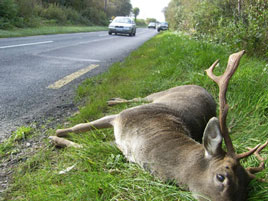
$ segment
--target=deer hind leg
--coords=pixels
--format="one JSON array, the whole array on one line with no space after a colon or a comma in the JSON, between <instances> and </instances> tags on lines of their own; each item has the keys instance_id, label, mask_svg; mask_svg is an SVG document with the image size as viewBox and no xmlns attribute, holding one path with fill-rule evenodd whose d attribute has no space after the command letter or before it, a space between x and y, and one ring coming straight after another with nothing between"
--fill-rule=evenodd
<instances>
[{"instance_id":1,"label":"deer hind leg","mask_svg":"<svg viewBox=\"0 0 268 201\"><path fill-rule=\"evenodd\" d=\"M113 98L108 101L107 102L108 105L111 106L118 104L125 103L142 102L152 103L152 102L161 97L165 95L169 91L167 90L165 91L157 92L149 95L143 98L135 98L130 100L119 98Z\"/></svg>"},{"instance_id":2,"label":"deer hind leg","mask_svg":"<svg viewBox=\"0 0 268 201\"><path fill-rule=\"evenodd\" d=\"M81 147L81 145L79 145L66 139L62 138L63 137L67 136L67 134L71 132L78 133L89 131L93 129L100 129L113 127L113 123L117 116L117 113L116 115L112 115L106 116L97 120L87 123L78 124L72 127L64 129L58 129L56 132L56 136L50 136L49 138L56 146L63 147Z\"/></svg>"},{"instance_id":3,"label":"deer hind leg","mask_svg":"<svg viewBox=\"0 0 268 201\"><path fill-rule=\"evenodd\" d=\"M108 105L111 106L118 104L125 103L140 102L144 102L151 103L164 96L168 94L173 93L180 91L187 90L182 86L178 86L180 87L176 87L172 88L162 91L154 93L151 94L143 98L136 98L129 100L124 99L120 98L113 98L108 101L107 102Z\"/></svg>"},{"instance_id":4,"label":"deer hind leg","mask_svg":"<svg viewBox=\"0 0 268 201\"><path fill-rule=\"evenodd\" d=\"M119 98L113 98L108 101L107 102L108 106L112 106L118 104L125 103L140 102L151 102L145 98L135 98L130 100Z\"/></svg>"}]
</instances>

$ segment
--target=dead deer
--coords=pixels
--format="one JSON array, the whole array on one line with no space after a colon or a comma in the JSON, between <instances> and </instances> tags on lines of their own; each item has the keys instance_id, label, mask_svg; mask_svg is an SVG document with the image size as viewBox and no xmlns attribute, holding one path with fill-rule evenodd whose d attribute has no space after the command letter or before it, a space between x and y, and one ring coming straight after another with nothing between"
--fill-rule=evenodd
<instances>
[{"instance_id":1,"label":"dead deer","mask_svg":"<svg viewBox=\"0 0 268 201\"><path fill-rule=\"evenodd\" d=\"M268 140L263 146L259 145L245 153L241 154L236 154L230 138L226 124L226 120L228 109L226 94L228 83L238 66L244 51L230 55L226 71L222 76L215 76L212 71L218 63L218 60L206 71L209 77L217 83L219 87L219 102L220 108L219 121L216 117L216 104L213 98L206 90L201 87L194 85L179 86L168 90L152 94L144 98L137 98L130 100L126 100L118 98L112 100L107 103L111 105L126 102L145 101L149 103L124 110L118 114L107 116L89 123L79 124L73 127L65 129L60 129L56 131L57 136L50 136L51 140L56 144L63 146L72 146L79 147L79 145L62 138L69 132L75 133L88 131L92 129L99 129L113 127L116 145L128 160L136 163L148 170L153 174L165 181L174 180L178 185L186 186L192 192L194 197L199 200L226 201L245 201L247 197L247 187L250 180L255 178L254 173L264 170L264 160L258 153L268 144ZM261 162L259 167L243 168L239 161L254 153ZM227 151L222 150L222 144L223 138L226 145Z\"/></svg>"}]
</instances>

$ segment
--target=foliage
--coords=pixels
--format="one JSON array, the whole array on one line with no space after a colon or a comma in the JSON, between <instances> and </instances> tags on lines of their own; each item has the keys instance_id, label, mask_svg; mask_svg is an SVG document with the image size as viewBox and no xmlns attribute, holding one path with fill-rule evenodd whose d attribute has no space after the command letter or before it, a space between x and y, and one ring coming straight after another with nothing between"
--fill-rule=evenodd
<instances>
[{"instance_id":1,"label":"foliage","mask_svg":"<svg viewBox=\"0 0 268 201\"><path fill-rule=\"evenodd\" d=\"M88 8L83 10L82 12L82 16L87 19L95 19L90 22L94 23L93 22L97 24L108 25L108 20L106 14L105 15L104 11L99 11L93 8L89 8L91 7Z\"/></svg>"},{"instance_id":2,"label":"foliage","mask_svg":"<svg viewBox=\"0 0 268 201\"><path fill-rule=\"evenodd\" d=\"M58 150L48 144L27 161L22 163L16 171L11 187L4 196L4 200L127 200L155 200L188 201L194 200L190 193L182 190L175 185L164 183L155 178L135 164L127 162L121 152L110 143L114 138L112 129L104 129L78 134L70 134L69 138L74 141L84 146L80 149L71 148ZM224 47L202 41L192 40L187 37L165 31L147 42L123 61L115 64L105 74L86 80L77 90L77 99L87 104L80 108L80 113L70 119L71 124L86 122L111 114L115 114L127 108L134 106L136 104L126 104L108 107L106 101L114 97L119 97L130 99L137 97L143 97L152 93L183 84L197 84L207 89L216 99L218 95L218 87L205 75L204 70L208 67L218 58L222 61L216 69L216 73L220 73L225 69L227 60L230 53ZM268 119L268 98L267 94L268 86L268 68L265 61L244 56L236 73L232 79L227 93L229 106L228 123L231 129L231 135L235 147L238 152L246 151L246 147L253 147L258 143L262 143L267 140ZM251 181L249 188L249 201L267 200L267 182ZM251 156L241 163L246 167L259 165L255 156ZM268 168L257 176L268 179ZM64 169L76 165L72 170L64 174L58 174ZM262 156L266 158L268 153L266 147L262 152Z\"/></svg>"},{"instance_id":3,"label":"foliage","mask_svg":"<svg viewBox=\"0 0 268 201\"><path fill-rule=\"evenodd\" d=\"M63 9L56 4L49 4L47 8L44 9L42 13L42 17L43 17L50 20L56 20L56 22L59 22L66 23L67 18Z\"/></svg>"},{"instance_id":4,"label":"foliage","mask_svg":"<svg viewBox=\"0 0 268 201\"><path fill-rule=\"evenodd\" d=\"M268 59L268 31L267 33L268 25L268 1L256 1L246 0L242 1L216 0L205 0L201 1L191 0L171 0L168 6L165 10L165 15L171 29L176 30L185 31L193 35L198 39L205 39L219 43L228 45L233 51L240 49L245 49L250 55L261 56Z\"/></svg>"},{"instance_id":5,"label":"foliage","mask_svg":"<svg viewBox=\"0 0 268 201\"><path fill-rule=\"evenodd\" d=\"M132 7L130 0L112 0L108 2L106 9L104 4L105 0L36 0L0 0L0 29L8 29L16 27L22 28L23 27L37 27L44 24L58 24L62 25L71 24L96 25L107 25L109 17L121 15L126 16L130 14Z\"/></svg>"},{"instance_id":6,"label":"foliage","mask_svg":"<svg viewBox=\"0 0 268 201\"><path fill-rule=\"evenodd\" d=\"M18 142L26 139L27 137L33 130L31 127L27 127L23 126L19 128L14 132L12 134L7 140L0 144L0 156L1 158L6 155L12 154L17 150L12 150L13 146L14 148L17 142L18 144Z\"/></svg>"},{"instance_id":7,"label":"foliage","mask_svg":"<svg viewBox=\"0 0 268 201\"><path fill-rule=\"evenodd\" d=\"M135 19L135 23L138 15L139 15L140 9L136 7L132 9L134 10L132 11L134 15Z\"/></svg>"},{"instance_id":8,"label":"foliage","mask_svg":"<svg viewBox=\"0 0 268 201\"><path fill-rule=\"evenodd\" d=\"M1 0L0 3L0 17L3 18L14 18L16 16L17 12L17 6L14 0Z\"/></svg>"},{"instance_id":9,"label":"foliage","mask_svg":"<svg viewBox=\"0 0 268 201\"><path fill-rule=\"evenodd\" d=\"M158 21L154 18L146 18L146 23L149 24L151 22L156 22Z\"/></svg>"},{"instance_id":10,"label":"foliage","mask_svg":"<svg viewBox=\"0 0 268 201\"><path fill-rule=\"evenodd\" d=\"M146 26L147 26L147 24L145 20L143 19L136 19L136 25L141 27Z\"/></svg>"},{"instance_id":11,"label":"foliage","mask_svg":"<svg viewBox=\"0 0 268 201\"><path fill-rule=\"evenodd\" d=\"M132 3L131 5L130 0L109 0L107 11L107 13L106 11L108 17L111 18L118 16L127 16L131 13L132 7Z\"/></svg>"},{"instance_id":12,"label":"foliage","mask_svg":"<svg viewBox=\"0 0 268 201\"><path fill-rule=\"evenodd\" d=\"M18 10L17 5L14 0L1 0L0 3L0 29L8 28L12 27L12 23L14 23L14 19L17 14Z\"/></svg>"}]
</instances>

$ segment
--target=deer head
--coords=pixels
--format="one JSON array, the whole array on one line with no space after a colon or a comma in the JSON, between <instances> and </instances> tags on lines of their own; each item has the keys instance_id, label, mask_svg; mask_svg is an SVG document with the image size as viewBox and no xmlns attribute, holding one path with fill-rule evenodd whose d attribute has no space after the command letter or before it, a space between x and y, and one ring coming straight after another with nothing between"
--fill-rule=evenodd
<instances>
[{"instance_id":1,"label":"deer head","mask_svg":"<svg viewBox=\"0 0 268 201\"><path fill-rule=\"evenodd\" d=\"M211 67L206 70L207 74L212 80L216 82L219 87L219 120L214 117L208 123L204 132L203 143L205 150L205 158L208 160L206 173L205 178L210 181L202 182L203 186L194 187L193 191L209 197L209 199L219 201L242 201L246 200L247 194L247 188L249 181L255 177L254 173L264 170L264 159L259 154L262 149L268 144L268 140L264 145L258 145L247 152L236 155L228 130L226 123L226 119L228 111L228 106L226 98L226 94L229 81L236 70L239 64L240 59L246 51L241 51L231 55L229 58L227 67L223 75L217 76L213 74L213 70L219 61L215 61ZM249 156L254 153L260 161L259 167L244 168L240 163L241 159ZM222 148L222 142L223 138L225 142L227 151L225 152ZM208 200L198 195L196 197L200 200Z\"/></svg>"}]
</instances>

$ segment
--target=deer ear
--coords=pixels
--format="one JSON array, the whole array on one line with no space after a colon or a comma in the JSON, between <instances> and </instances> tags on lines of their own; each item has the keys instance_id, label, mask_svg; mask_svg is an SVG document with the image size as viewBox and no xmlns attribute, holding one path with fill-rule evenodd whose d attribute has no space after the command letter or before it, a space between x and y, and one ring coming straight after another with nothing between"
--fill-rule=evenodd
<instances>
[{"instance_id":1,"label":"deer ear","mask_svg":"<svg viewBox=\"0 0 268 201\"><path fill-rule=\"evenodd\" d=\"M206 158L210 158L219 154L222 152L222 136L220 130L218 118L214 117L210 119L205 128L203 138L203 143L205 150L205 156Z\"/></svg>"}]
</instances>

